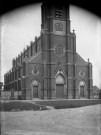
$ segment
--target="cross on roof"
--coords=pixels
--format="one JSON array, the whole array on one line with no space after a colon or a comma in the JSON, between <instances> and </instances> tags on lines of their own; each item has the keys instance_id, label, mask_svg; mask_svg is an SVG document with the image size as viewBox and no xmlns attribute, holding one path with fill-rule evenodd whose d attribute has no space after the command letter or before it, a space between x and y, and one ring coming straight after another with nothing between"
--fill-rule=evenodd
<instances>
[{"instance_id":1,"label":"cross on roof","mask_svg":"<svg viewBox=\"0 0 101 135\"><path fill-rule=\"evenodd\" d=\"M88 57L88 63L90 59Z\"/></svg>"},{"instance_id":2,"label":"cross on roof","mask_svg":"<svg viewBox=\"0 0 101 135\"><path fill-rule=\"evenodd\" d=\"M73 34L75 32L74 28L73 30Z\"/></svg>"}]
</instances>

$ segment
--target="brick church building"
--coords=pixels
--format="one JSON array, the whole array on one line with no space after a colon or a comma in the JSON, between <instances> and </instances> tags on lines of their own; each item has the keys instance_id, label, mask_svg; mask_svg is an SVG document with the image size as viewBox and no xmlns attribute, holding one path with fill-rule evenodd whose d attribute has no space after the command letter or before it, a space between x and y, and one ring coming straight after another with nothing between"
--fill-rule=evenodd
<instances>
[{"instance_id":1,"label":"brick church building","mask_svg":"<svg viewBox=\"0 0 101 135\"><path fill-rule=\"evenodd\" d=\"M92 89L93 85L92 74L92 65L89 61L89 58L87 62L76 52L76 36L75 31L71 32L70 27L70 23L69 8L68 4L66 5L61 5L63 4L57 5L53 5L49 3L43 3L41 7L41 19L42 17L41 26L41 33L39 37L35 37L35 42L31 41L29 46L14 59L12 61L12 69L7 72L4 76L4 90L9 90L16 91L18 92L18 96L21 96L23 100L27 100L36 98L45 99L55 99L59 98L72 99L77 98L75 99L84 98L92 98Z\"/></svg>"}]
</instances>

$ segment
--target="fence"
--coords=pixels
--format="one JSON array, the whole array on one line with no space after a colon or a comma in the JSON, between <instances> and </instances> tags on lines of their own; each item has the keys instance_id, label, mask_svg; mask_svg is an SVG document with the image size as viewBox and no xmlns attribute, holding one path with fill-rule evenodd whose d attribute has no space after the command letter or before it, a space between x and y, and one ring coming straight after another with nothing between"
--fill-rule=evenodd
<instances>
[{"instance_id":1,"label":"fence","mask_svg":"<svg viewBox=\"0 0 101 135\"><path fill-rule=\"evenodd\" d=\"M0 99L5 100L10 100L11 98L11 91L1 91L1 95ZM20 92L16 91L14 93L14 99L17 100L19 96L20 94L21 96L21 90Z\"/></svg>"}]
</instances>

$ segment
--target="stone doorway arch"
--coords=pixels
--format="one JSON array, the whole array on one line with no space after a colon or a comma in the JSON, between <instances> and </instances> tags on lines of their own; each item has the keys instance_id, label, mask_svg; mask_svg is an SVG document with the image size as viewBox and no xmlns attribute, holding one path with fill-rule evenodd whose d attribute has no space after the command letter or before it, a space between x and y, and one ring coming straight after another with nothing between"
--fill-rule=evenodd
<instances>
[{"instance_id":1,"label":"stone doorway arch","mask_svg":"<svg viewBox=\"0 0 101 135\"><path fill-rule=\"evenodd\" d=\"M37 80L33 80L35 81L32 81L31 85L32 93L32 100L34 98L38 98L39 92L38 93L39 89L39 82Z\"/></svg>"},{"instance_id":2,"label":"stone doorway arch","mask_svg":"<svg viewBox=\"0 0 101 135\"><path fill-rule=\"evenodd\" d=\"M85 98L85 88L86 86L84 81L80 81L79 84L79 97L81 98Z\"/></svg>"},{"instance_id":3,"label":"stone doorway arch","mask_svg":"<svg viewBox=\"0 0 101 135\"><path fill-rule=\"evenodd\" d=\"M56 98L64 98L64 94L65 84L65 79L63 75L62 74L58 74L60 75L57 75L56 80Z\"/></svg>"}]
</instances>

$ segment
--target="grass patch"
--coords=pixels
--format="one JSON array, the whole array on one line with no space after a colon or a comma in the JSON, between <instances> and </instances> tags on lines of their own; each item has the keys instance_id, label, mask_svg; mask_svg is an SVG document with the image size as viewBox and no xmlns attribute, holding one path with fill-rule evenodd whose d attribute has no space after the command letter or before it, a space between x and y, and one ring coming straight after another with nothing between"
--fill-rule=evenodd
<instances>
[{"instance_id":1,"label":"grass patch","mask_svg":"<svg viewBox=\"0 0 101 135\"><path fill-rule=\"evenodd\" d=\"M36 110L34 111L41 110L39 111L44 110L48 110L48 108L47 107L43 105L40 105L33 103L24 102L20 101L22 102L18 101L13 101L9 102L0 102L0 111L17 111L30 110Z\"/></svg>"},{"instance_id":2,"label":"grass patch","mask_svg":"<svg viewBox=\"0 0 101 135\"><path fill-rule=\"evenodd\" d=\"M101 104L101 100L89 99L87 100L83 99L85 100L80 100L72 99L74 100L70 99L72 100L68 99L70 100L66 99L68 100L63 100L59 99L61 100L48 100L44 101L46 100L36 101L30 101L32 102L27 101L27 100L23 102L24 101L12 101L4 102L0 102L0 111L16 111L31 110L36 110L34 111L41 110L39 111L43 110L47 110L51 108L47 107L48 106L50 106L56 109L60 109L71 108L81 107L86 106L98 104Z\"/></svg>"},{"instance_id":3,"label":"grass patch","mask_svg":"<svg viewBox=\"0 0 101 135\"><path fill-rule=\"evenodd\" d=\"M54 100L42 101L36 101L36 103L42 105L55 107L53 108L58 109L73 108L80 107L92 105L99 104L101 104L101 100L97 100L91 99L93 100L90 99L86 100L88 99L84 100L86 99L82 100L77 100L75 99L71 100L73 99L69 100L71 99L67 100L69 99L65 100L56 100L58 101Z\"/></svg>"}]
</instances>

